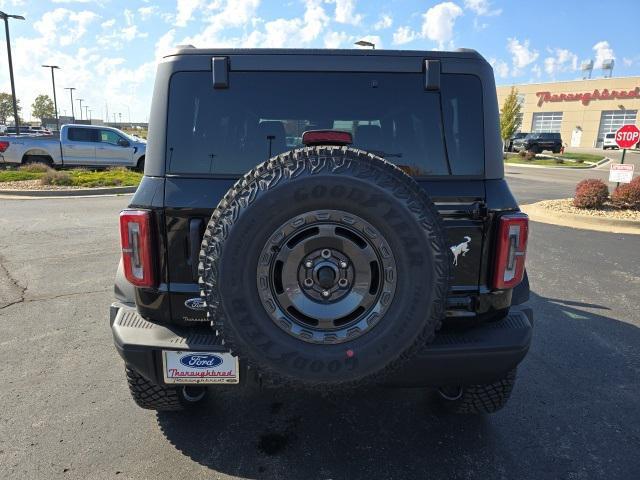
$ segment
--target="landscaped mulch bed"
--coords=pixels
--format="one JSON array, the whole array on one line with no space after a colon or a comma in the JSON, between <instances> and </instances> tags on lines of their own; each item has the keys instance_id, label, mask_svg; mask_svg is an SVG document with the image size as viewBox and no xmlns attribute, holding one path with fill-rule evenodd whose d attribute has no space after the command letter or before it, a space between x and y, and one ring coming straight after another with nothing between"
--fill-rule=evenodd
<instances>
[{"instance_id":1,"label":"landscaped mulch bed","mask_svg":"<svg viewBox=\"0 0 640 480\"><path fill-rule=\"evenodd\" d=\"M40 179L35 179L31 180L12 181L4 182L0 182L0 190L77 190L81 188L87 188L85 187L66 186L52 185L48 185L42 184Z\"/></svg>"},{"instance_id":2,"label":"landscaped mulch bed","mask_svg":"<svg viewBox=\"0 0 640 480\"><path fill-rule=\"evenodd\" d=\"M601 209L586 209L573 206L573 198L552 200L542 201L536 204L541 207L555 212L568 213L578 215L626 220L633 220L640 221L640 210L626 209L620 209L606 203Z\"/></svg>"}]
</instances>

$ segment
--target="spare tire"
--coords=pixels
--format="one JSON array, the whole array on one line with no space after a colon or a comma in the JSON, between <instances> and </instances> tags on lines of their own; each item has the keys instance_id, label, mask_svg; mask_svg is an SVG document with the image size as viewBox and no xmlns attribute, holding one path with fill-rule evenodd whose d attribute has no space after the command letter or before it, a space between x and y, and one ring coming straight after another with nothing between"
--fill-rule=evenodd
<instances>
[{"instance_id":1,"label":"spare tire","mask_svg":"<svg viewBox=\"0 0 640 480\"><path fill-rule=\"evenodd\" d=\"M398 369L432 339L444 316L451 262L440 215L426 193L410 176L378 156L348 147L307 147L278 155L250 171L229 190L212 214L203 240L199 266L201 290L209 316L231 352L244 359L266 379L303 387L355 386L380 380Z\"/></svg>"}]
</instances>

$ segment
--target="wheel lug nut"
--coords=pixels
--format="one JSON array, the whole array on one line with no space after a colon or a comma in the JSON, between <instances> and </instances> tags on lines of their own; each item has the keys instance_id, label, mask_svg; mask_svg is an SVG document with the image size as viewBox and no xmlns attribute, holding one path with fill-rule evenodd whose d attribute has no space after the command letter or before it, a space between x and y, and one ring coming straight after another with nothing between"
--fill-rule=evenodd
<instances>
[{"instance_id":1,"label":"wheel lug nut","mask_svg":"<svg viewBox=\"0 0 640 480\"><path fill-rule=\"evenodd\" d=\"M304 281L304 285L307 287L312 287L313 285L313 280L310 278L306 278Z\"/></svg>"},{"instance_id":2,"label":"wheel lug nut","mask_svg":"<svg viewBox=\"0 0 640 480\"><path fill-rule=\"evenodd\" d=\"M323 290L322 292L322 296L324 297L328 297L330 294L331 293L327 290Z\"/></svg>"},{"instance_id":3,"label":"wheel lug nut","mask_svg":"<svg viewBox=\"0 0 640 480\"><path fill-rule=\"evenodd\" d=\"M339 267L344 269L347 268L347 263L345 261L341 261L339 265L341 266Z\"/></svg>"},{"instance_id":4,"label":"wheel lug nut","mask_svg":"<svg viewBox=\"0 0 640 480\"><path fill-rule=\"evenodd\" d=\"M313 265L312 261L308 261L305 263L305 267L308 268L312 268Z\"/></svg>"},{"instance_id":5,"label":"wheel lug nut","mask_svg":"<svg viewBox=\"0 0 640 480\"><path fill-rule=\"evenodd\" d=\"M321 256L326 259L331 257L331 251L329 249L325 249L321 251Z\"/></svg>"},{"instance_id":6,"label":"wheel lug nut","mask_svg":"<svg viewBox=\"0 0 640 480\"><path fill-rule=\"evenodd\" d=\"M347 286L348 284L348 280L343 278L338 281L338 285L343 288Z\"/></svg>"}]
</instances>

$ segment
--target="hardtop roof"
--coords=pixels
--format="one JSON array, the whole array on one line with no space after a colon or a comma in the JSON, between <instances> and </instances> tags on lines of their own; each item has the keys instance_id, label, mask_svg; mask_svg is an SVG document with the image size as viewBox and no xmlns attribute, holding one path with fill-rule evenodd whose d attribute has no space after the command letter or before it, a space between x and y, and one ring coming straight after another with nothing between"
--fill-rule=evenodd
<instances>
[{"instance_id":1,"label":"hardtop roof","mask_svg":"<svg viewBox=\"0 0 640 480\"><path fill-rule=\"evenodd\" d=\"M451 58L485 60L475 49L460 48L452 51L395 50L375 49L333 49L271 48L196 48L190 45L178 45L175 49L165 54L164 58L181 55L216 55L223 56L246 55L301 55L340 56L407 57L427 57L435 59L442 58Z\"/></svg>"}]
</instances>

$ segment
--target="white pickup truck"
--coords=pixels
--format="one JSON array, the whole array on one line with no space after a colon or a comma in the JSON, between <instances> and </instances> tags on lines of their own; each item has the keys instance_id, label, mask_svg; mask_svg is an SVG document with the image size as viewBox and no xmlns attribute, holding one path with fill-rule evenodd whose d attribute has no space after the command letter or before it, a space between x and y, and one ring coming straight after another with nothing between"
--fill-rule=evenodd
<instances>
[{"instance_id":1,"label":"white pickup truck","mask_svg":"<svg viewBox=\"0 0 640 480\"><path fill-rule=\"evenodd\" d=\"M0 164L21 164L33 162L47 163L51 166L87 166L96 167L119 166L133 167L143 171L146 149L146 143L136 139L115 128L103 126L81 125L72 124L61 126L60 136L0 136Z\"/></svg>"}]
</instances>

